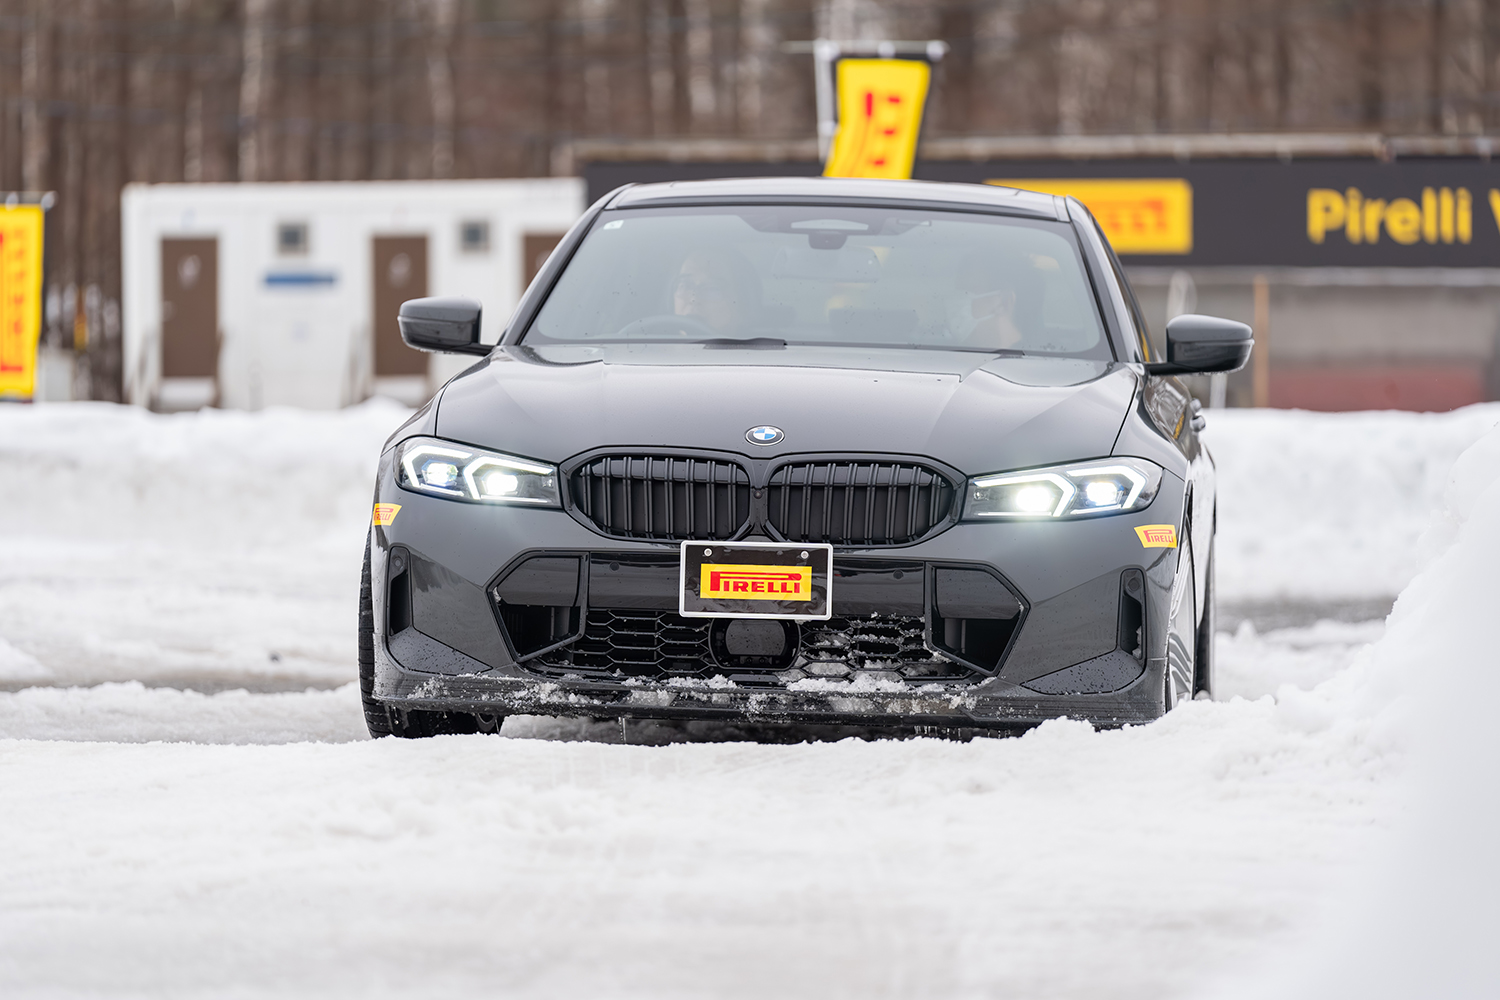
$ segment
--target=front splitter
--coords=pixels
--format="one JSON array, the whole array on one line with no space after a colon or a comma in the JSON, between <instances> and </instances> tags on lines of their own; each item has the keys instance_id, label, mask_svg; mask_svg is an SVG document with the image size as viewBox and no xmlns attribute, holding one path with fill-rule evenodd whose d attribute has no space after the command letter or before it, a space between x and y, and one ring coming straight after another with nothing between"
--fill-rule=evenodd
<instances>
[{"instance_id":1,"label":"front splitter","mask_svg":"<svg viewBox=\"0 0 1500 1000\"><path fill-rule=\"evenodd\" d=\"M396 708L470 712L483 714L727 720L846 725L1024 729L1061 717L1083 720L1103 729L1152 722L1161 715L1161 708L1140 698L1140 685L1108 696L1031 697L936 686L877 686L814 684L809 689L753 688L711 683L608 683L469 675L433 676L401 671L379 677L375 698Z\"/></svg>"}]
</instances>

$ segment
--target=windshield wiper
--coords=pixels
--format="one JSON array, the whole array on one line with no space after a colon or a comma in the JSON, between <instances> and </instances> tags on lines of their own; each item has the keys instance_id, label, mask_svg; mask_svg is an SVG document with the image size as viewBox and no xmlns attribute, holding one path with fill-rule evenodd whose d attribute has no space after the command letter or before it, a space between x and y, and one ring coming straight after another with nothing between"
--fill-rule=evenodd
<instances>
[{"instance_id":1,"label":"windshield wiper","mask_svg":"<svg viewBox=\"0 0 1500 1000\"><path fill-rule=\"evenodd\" d=\"M715 338L695 342L709 349L727 349L738 348L761 349L777 349L786 347L787 343L784 339L769 337L753 337L749 338Z\"/></svg>"}]
</instances>

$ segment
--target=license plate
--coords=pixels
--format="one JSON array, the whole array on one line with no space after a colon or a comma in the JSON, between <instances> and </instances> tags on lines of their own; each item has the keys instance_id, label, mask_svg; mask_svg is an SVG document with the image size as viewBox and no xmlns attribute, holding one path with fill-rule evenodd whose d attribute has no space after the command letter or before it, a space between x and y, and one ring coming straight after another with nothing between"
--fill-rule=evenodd
<instances>
[{"instance_id":1,"label":"license plate","mask_svg":"<svg viewBox=\"0 0 1500 1000\"><path fill-rule=\"evenodd\" d=\"M805 544L770 542L717 542L685 541L681 546L680 612L683 616L785 619L830 619L831 613L832 544Z\"/></svg>"}]
</instances>

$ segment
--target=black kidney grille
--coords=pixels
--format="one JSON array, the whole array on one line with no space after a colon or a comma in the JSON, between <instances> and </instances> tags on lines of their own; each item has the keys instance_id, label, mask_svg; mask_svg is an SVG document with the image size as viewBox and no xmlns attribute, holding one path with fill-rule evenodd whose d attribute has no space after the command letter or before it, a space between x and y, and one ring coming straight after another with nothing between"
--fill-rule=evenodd
<instances>
[{"instance_id":1,"label":"black kidney grille","mask_svg":"<svg viewBox=\"0 0 1500 1000\"><path fill-rule=\"evenodd\" d=\"M592 459L571 473L572 503L603 533L622 537L657 540L726 539L738 533L749 516L750 486L747 472L734 462L678 457L619 455Z\"/></svg>"},{"instance_id":2,"label":"black kidney grille","mask_svg":"<svg viewBox=\"0 0 1500 1000\"><path fill-rule=\"evenodd\" d=\"M768 517L771 527L787 540L856 545L902 544L921 538L949 517L955 500L955 487L944 476L923 466L906 462L810 462L783 466L773 474L768 487Z\"/></svg>"}]
</instances>

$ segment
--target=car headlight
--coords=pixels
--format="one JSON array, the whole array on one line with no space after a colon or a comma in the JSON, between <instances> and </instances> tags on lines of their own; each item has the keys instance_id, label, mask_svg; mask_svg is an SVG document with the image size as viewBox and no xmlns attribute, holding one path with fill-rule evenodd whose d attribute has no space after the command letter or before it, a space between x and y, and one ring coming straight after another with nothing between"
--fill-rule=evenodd
<instances>
[{"instance_id":1,"label":"car headlight","mask_svg":"<svg viewBox=\"0 0 1500 1000\"><path fill-rule=\"evenodd\" d=\"M1055 467L975 477L969 480L964 515L966 519L993 518L1051 518L1120 513L1145 508L1154 497L1161 482L1162 469L1154 463L1138 458L1110 458Z\"/></svg>"},{"instance_id":2,"label":"car headlight","mask_svg":"<svg viewBox=\"0 0 1500 1000\"><path fill-rule=\"evenodd\" d=\"M434 438L412 438L398 445L398 484L405 489L461 501L559 507L560 501L555 467L501 454L493 453Z\"/></svg>"}]
</instances>

